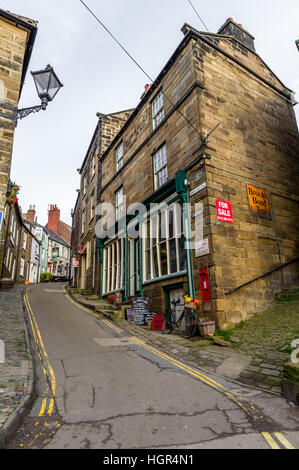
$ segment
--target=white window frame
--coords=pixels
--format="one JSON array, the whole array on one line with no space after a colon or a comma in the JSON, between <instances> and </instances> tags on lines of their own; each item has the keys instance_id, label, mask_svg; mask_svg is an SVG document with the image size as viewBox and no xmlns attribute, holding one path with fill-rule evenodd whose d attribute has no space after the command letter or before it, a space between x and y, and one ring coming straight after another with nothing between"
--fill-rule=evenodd
<instances>
[{"instance_id":1,"label":"white window frame","mask_svg":"<svg viewBox=\"0 0 299 470\"><path fill-rule=\"evenodd\" d=\"M124 200L123 190L123 186L121 186L115 193L115 219L116 221L120 220L123 216Z\"/></svg>"},{"instance_id":2,"label":"white window frame","mask_svg":"<svg viewBox=\"0 0 299 470\"><path fill-rule=\"evenodd\" d=\"M103 295L106 295L113 292L123 290L124 286L125 259L125 248L124 239L119 239L104 248L103 259L103 281L102 285Z\"/></svg>"},{"instance_id":3,"label":"white window frame","mask_svg":"<svg viewBox=\"0 0 299 470\"><path fill-rule=\"evenodd\" d=\"M24 232L23 235L23 242L22 246L23 250L27 250L27 239L28 237L26 232Z\"/></svg>"},{"instance_id":4,"label":"white window frame","mask_svg":"<svg viewBox=\"0 0 299 470\"><path fill-rule=\"evenodd\" d=\"M123 166L123 158L124 154L123 147L123 142L121 142L117 147L115 151L116 165L116 171L119 171Z\"/></svg>"},{"instance_id":5,"label":"white window frame","mask_svg":"<svg viewBox=\"0 0 299 470\"><path fill-rule=\"evenodd\" d=\"M20 276L24 277L25 262L25 258L21 257L20 262Z\"/></svg>"},{"instance_id":6,"label":"white window frame","mask_svg":"<svg viewBox=\"0 0 299 470\"><path fill-rule=\"evenodd\" d=\"M154 183L154 190L158 189L165 184L168 180L167 156L167 151L166 144L165 144L161 147L160 147L158 151L153 154L153 161Z\"/></svg>"},{"instance_id":7,"label":"white window frame","mask_svg":"<svg viewBox=\"0 0 299 470\"><path fill-rule=\"evenodd\" d=\"M152 127L154 131L161 123L164 119L165 118L164 101L164 95L162 90L161 90L151 104L152 122Z\"/></svg>"},{"instance_id":8,"label":"white window frame","mask_svg":"<svg viewBox=\"0 0 299 470\"><path fill-rule=\"evenodd\" d=\"M144 282L148 282L154 280L178 274L185 274L187 269L181 269L181 258L187 257L185 252L180 256L180 239L184 236L183 217L182 207L177 203L170 205L167 207L154 214L143 223L143 269L143 276ZM166 242L167 269L167 273L162 273L161 248ZM176 269L172 271L171 262L171 244L175 243ZM169 217L170 211L173 211L173 236L170 238L169 223ZM161 221L162 213L165 220L165 235L162 239L161 235ZM149 256L146 256L146 252L149 252ZM150 261L150 267L146 264Z\"/></svg>"},{"instance_id":9,"label":"white window frame","mask_svg":"<svg viewBox=\"0 0 299 470\"><path fill-rule=\"evenodd\" d=\"M85 232L85 218L86 216L85 211L85 207L82 211L81 218L81 233L84 234Z\"/></svg>"},{"instance_id":10,"label":"white window frame","mask_svg":"<svg viewBox=\"0 0 299 470\"><path fill-rule=\"evenodd\" d=\"M91 221L94 217L95 213L95 192L94 190L91 196L90 203L90 219Z\"/></svg>"}]
</instances>

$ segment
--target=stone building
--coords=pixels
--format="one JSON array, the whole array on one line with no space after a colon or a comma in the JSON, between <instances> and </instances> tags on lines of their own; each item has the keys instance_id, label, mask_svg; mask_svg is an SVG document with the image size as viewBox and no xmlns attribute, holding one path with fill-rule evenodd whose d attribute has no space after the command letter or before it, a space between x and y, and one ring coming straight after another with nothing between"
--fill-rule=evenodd
<instances>
[{"instance_id":1,"label":"stone building","mask_svg":"<svg viewBox=\"0 0 299 470\"><path fill-rule=\"evenodd\" d=\"M107 227L116 223L116 235L97 232L101 274L100 293L103 298L120 290L125 300L135 295L149 296L151 312L164 312L172 299L188 294L202 300L201 313L217 319L218 325L225 328L237 324L267 305L282 289L298 282L298 246L299 242L298 201L299 138L292 100L292 91L288 89L255 51L254 37L229 18L216 34L199 32L186 24L182 27L183 39L161 72L124 125L100 158L101 170L99 200L113 204L114 209ZM125 207L137 202L144 203L147 212L127 215ZM133 227L140 228L140 237L131 236ZM121 166L116 167L120 147L122 158ZM163 206L153 208L153 202Z\"/></svg>"},{"instance_id":2,"label":"stone building","mask_svg":"<svg viewBox=\"0 0 299 470\"><path fill-rule=\"evenodd\" d=\"M17 203L11 205L7 203L5 206L2 230L4 243L3 262L2 266L1 279L9 279L15 282L18 274L18 268L20 261L20 256L19 256L22 237L23 224L21 214Z\"/></svg>"},{"instance_id":3,"label":"stone building","mask_svg":"<svg viewBox=\"0 0 299 470\"><path fill-rule=\"evenodd\" d=\"M48 266L48 242L49 236L44 227L37 222L36 214L35 205L30 205L28 210L26 214L22 214L23 220L28 221L31 225L33 234L34 234L40 244L39 251L39 261L38 276L38 280L40 280L40 274L47 272Z\"/></svg>"},{"instance_id":4,"label":"stone building","mask_svg":"<svg viewBox=\"0 0 299 470\"><path fill-rule=\"evenodd\" d=\"M62 277L69 277L70 271L70 245L61 237L47 228L44 229L48 235L48 265L47 272L52 273L53 276Z\"/></svg>"},{"instance_id":5,"label":"stone building","mask_svg":"<svg viewBox=\"0 0 299 470\"><path fill-rule=\"evenodd\" d=\"M80 191L73 214L73 229L72 250L73 258L79 259L79 267L74 270L74 285L82 289L94 289L97 293L99 290L99 261L96 246L96 237L95 233L96 217L95 213L98 200L99 187L101 183L101 169L99 163L101 156L131 114L132 110L125 110L127 111L118 112L107 115L98 113L98 122L82 165L79 171L81 178ZM122 159L121 152L119 152L119 160L116 161L116 166L121 165Z\"/></svg>"},{"instance_id":6,"label":"stone building","mask_svg":"<svg viewBox=\"0 0 299 470\"><path fill-rule=\"evenodd\" d=\"M26 75L37 31L36 22L30 19L0 9L0 236L1 234L1 223L6 200L10 173L14 133L16 122L16 113L22 89ZM2 263L5 247L1 237L0 256L0 270Z\"/></svg>"},{"instance_id":7,"label":"stone building","mask_svg":"<svg viewBox=\"0 0 299 470\"><path fill-rule=\"evenodd\" d=\"M38 282L40 242L36 237L34 233L33 224L23 220L20 208L17 201L12 204L6 203L4 211L3 228L3 237L5 249L3 254L4 258L1 274L1 281L6 280L11 280L14 282L24 283L26 281L33 283Z\"/></svg>"},{"instance_id":8,"label":"stone building","mask_svg":"<svg viewBox=\"0 0 299 470\"><path fill-rule=\"evenodd\" d=\"M29 276L28 281L29 279L30 284L37 283L39 282L39 278L40 256L40 251L41 243L36 237L36 228L35 224L30 222L27 220L23 220L24 224L33 235L31 245L31 250L29 270Z\"/></svg>"}]
</instances>

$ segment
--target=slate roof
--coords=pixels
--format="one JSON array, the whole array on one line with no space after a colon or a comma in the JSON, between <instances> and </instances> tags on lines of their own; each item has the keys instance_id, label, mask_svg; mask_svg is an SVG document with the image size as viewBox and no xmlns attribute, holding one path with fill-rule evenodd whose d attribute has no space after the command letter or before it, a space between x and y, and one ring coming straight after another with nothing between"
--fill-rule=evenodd
<instances>
[{"instance_id":1,"label":"slate roof","mask_svg":"<svg viewBox=\"0 0 299 470\"><path fill-rule=\"evenodd\" d=\"M45 232L48 233L50 239L69 248L70 248L70 245L61 237L50 230L44 227Z\"/></svg>"}]
</instances>

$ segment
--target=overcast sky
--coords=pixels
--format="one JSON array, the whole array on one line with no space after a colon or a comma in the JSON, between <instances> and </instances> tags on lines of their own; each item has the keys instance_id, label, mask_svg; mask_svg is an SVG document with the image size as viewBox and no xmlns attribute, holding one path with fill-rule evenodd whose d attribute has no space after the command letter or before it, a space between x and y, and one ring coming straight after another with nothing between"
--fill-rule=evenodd
<instances>
[{"instance_id":1,"label":"overcast sky","mask_svg":"<svg viewBox=\"0 0 299 470\"><path fill-rule=\"evenodd\" d=\"M45 112L33 114L19 122L15 135L11 178L21 186L20 201L23 212L27 211L29 204L36 204L39 223L47 224L47 209L49 204L57 204L61 210L61 217L64 222L71 223L70 213L75 203L80 180L76 170L80 167L97 123L96 112L108 113L131 108L136 106L148 80L85 9L79 0L53 0L46 2L39 0L3 0L0 8L38 20L38 32L19 107L31 106L40 103L29 71L42 69L50 62L64 86ZM185 21L201 31L205 30L187 0L84 0L88 5L110 29L153 78L157 76L183 37L180 30ZM299 0L208 0L191 0L211 32L216 32L229 16L255 36L256 51L285 84L299 94L299 54L293 42L299 38ZM299 104L295 110L299 118Z\"/></svg>"}]
</instances>

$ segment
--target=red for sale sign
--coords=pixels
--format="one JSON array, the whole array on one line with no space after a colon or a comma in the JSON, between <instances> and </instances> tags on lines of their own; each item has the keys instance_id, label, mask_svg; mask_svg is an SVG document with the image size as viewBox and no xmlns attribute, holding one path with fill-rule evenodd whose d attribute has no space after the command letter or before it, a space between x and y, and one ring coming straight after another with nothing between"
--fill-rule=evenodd
<instances>
[{"instance_id":1,"label":"red for sale sign","mask_svg":"<svg viewBox=\"0 0 299 470\"><path fill-rule=\"evenodd\" d=\"M216 199L216 203L217 219L219 221L230 223L233 223L233 215L231 205L229 202L223 201Z\"/></svg>"}]
</instances>

